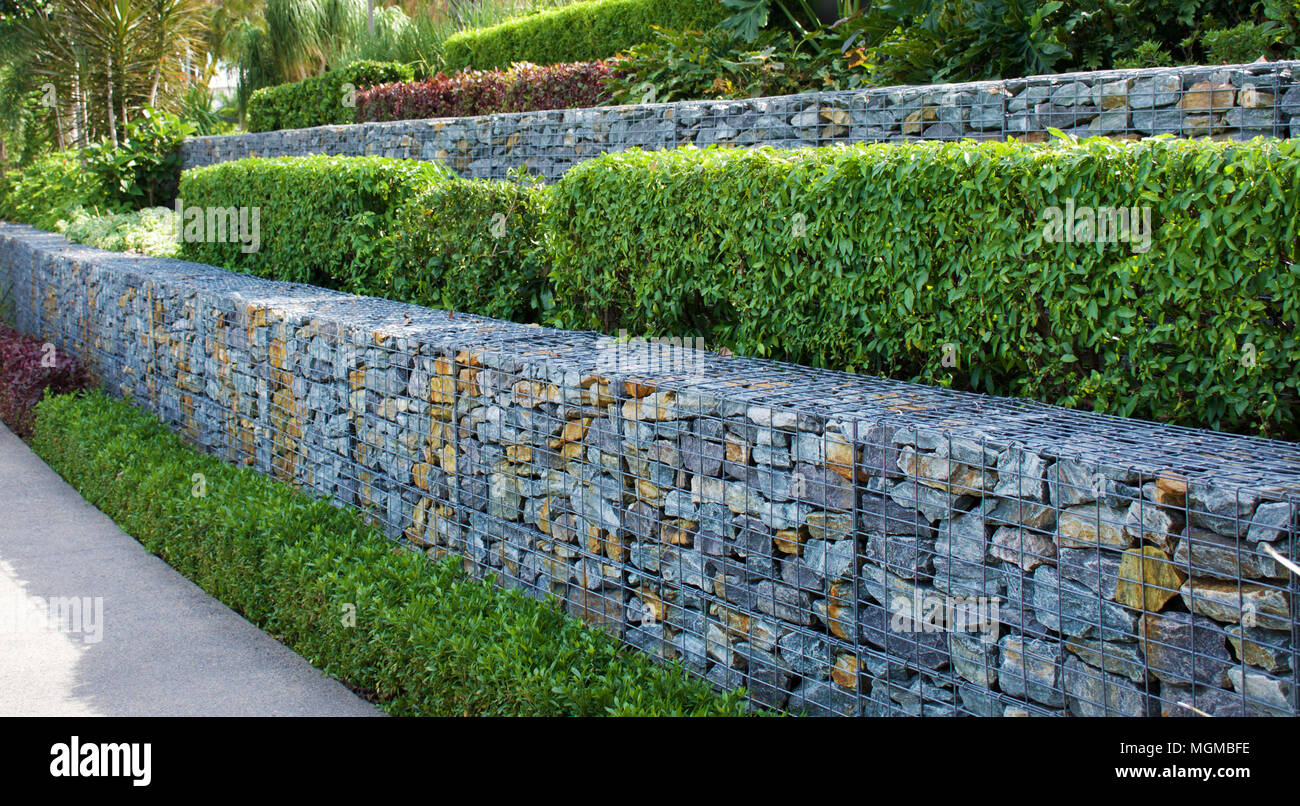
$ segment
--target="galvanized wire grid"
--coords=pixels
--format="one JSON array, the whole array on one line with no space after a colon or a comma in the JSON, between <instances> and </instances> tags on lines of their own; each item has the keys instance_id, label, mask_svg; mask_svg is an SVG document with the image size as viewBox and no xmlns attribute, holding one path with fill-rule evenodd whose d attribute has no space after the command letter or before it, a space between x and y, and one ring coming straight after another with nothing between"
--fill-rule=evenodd
<instances>
[{"instance_id":1,"label":"galvanized wire grid","mask_svg":"<svg viewBox=\"0 0 1300 806\"><path fill-rule=\"evenodd\" d=\"M1080 137L1099 135L1126 140L1165 135L1236 140L1293 136L1300 123L1300 61L1243 65L1090 72L958 84L900 86L736 100L705 100L499 114L477 117L388 122L191 139L181 147L186 168L255 155L360 154L442 161L463 176L501 179L520 168L552 182L574 165L604 153L632 149L659 150L691 145L810 147L857 143L963 139L1045 141L1053 128Z\"/></svg>"},{"instance_id":2,"label":"galvanized wire grid","mask_svg":"<svg viewBox=\"0 0 1300 806\"><path fill-rule=\"evenodd\" d=\"M1205 69L1201 75L1175 71L1141 73L1134 77L1087 73L1044 78L948 85L916 85L759 98L746 101L704 101L490 115L490 144L483 144L470 164L452 164L464 175L502 180L519 164L550 181L577 164L605 152L639 148L647 150L713 146L800 148L857 143L975 140L1048 141L1053 129L1078 137L1104 136L1124 141L1156 136L1248 140L1257 137L1285 138L1292 135L1290 106L1280 101L1292 84L1274 65Z\"/></svg>"},{"instance_id":3,"label":"galvanized wire grid","mask_svg":"<svg viewBox=\"0 0 1300 806\"><path fill-rule=\"evenodd\" d=\"M10 239L17 227L0 232L0 262L14 282L20 325L87 361L108 388L146 406L205 449L365 511L392 538L437 557L455 553L475 573L541 597L553 594L567 612L722 688L747 687L755 706L796 713L860 715L1259 715L1296 713L1296 580L1266 547L1295 563L1300 447L689 349L532 327L233 275L212 268L70 248L27 271L23 249L56 249L57 237Z\"/></svg>"}]
</instances>

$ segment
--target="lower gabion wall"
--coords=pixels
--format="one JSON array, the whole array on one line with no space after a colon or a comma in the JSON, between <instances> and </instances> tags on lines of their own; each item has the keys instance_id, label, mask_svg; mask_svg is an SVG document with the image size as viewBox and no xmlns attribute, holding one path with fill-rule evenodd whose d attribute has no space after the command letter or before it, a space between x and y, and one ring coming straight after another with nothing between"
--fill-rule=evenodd
<instances>
[{"instance_id":1,"label":"lower gabion wall","mask_svg":"<svg viewBox=\"0 0 1300 806\"><path fill-rule=\"evenodd\" d=\"M437 556L458 553L471 568L538 595L553 594L567 611L649 653L672 658L721 687L747 686L755 703L794 712L853 715L1287 715L1296 713L1297 580L1277 557L1295 559L1300 450L1298 445L1179 428L658 344L525 326L237 275L207 266L103 252L22 227L0 224L0 280L10 287L18 326L83 359L107 388L149 408L208 451L366 511L398 538Z\"/></svg>"}]
</instances>

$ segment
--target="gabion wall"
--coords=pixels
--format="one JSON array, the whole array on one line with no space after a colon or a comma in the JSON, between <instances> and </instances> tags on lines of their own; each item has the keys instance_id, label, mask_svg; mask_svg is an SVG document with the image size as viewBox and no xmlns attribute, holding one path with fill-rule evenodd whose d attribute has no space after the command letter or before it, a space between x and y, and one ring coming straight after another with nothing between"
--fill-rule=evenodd
<instances>
[{"instance_id":1,"label":"gabion wall","mask_svg":"<svg viewBox=\"0 0 1300 806\"><path fill-rule=\"evenodd\" d=\"M518 166L552 180L577 163L606 152L638 147L654 150L690 144L797 147L871 141L985 139L1046 140L1049 127L1080 136L1142 137L1163 134L1235 138L1294 136L1300 125L1300 62L1277 62L1227 67L1192 67L1065 74L987 82L815 93L735 101L669 103L319 127L187 140L181 148L186 169L253 156L372 155L441 161L467 177L501 178Z\"/></svg>"},{"instance_id":2,"label":"gabion wall","mask_svg":"<svg viewBox=\"0 0 1300 806\"><path fill-rule=\"evenodd\" d=\"M1277 558L1295 560L1300 447L708 352L527 326L254 278L201 265L103 252L18 226L0 224L0 278L11 286L19 327L83 359L109 389L150 409L208 451L368 512L391 536L436 556L456 553L474 570L539 596L553 593L567 611L649 653L674 659L721 687L747 686L755 703L794 712L846 715L1282 715L1296 712L1297 580Z\"/></svg>"}]
</instances>

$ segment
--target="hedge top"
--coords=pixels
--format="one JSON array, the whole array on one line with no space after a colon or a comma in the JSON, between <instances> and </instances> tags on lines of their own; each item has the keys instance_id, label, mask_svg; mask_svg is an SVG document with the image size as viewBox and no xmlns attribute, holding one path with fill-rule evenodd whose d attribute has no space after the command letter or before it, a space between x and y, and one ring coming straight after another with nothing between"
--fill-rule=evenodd
<instances>
[{"instance_id":1,"label":"hedge top","mask_svg":"<svg viewBox=\"0 0 1300 806\"><path fill-rule=\"evenodd\" d=\"M587 61L607 58L629 47L653 39L653 26L681 29L703 29L713 27L732 13L717 0L589 0L510 20L485 28L463 31L449 37L444 45L447 70L471 67L482 69L505 68L516 62L530 62L542 65L564 62Z\"/></svg>"}]
</instances>

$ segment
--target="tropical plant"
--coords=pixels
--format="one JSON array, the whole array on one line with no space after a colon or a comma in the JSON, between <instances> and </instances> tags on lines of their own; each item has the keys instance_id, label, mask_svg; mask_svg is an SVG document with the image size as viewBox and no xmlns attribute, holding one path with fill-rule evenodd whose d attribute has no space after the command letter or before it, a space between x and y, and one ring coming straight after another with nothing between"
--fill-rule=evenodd
<instances>
[{"instance_id":1,"label":"tropical plant","mask_svg":"<svg viewBox=\"0 0 1300 806\"><path fill-rule=\"evenodd\" d=\"M129 209L170 204L175 198L181 167L179 147L183 140L194 132L194 125L174 115L146 107L140 111L139 117L129 122L122 143L115 147L102 142L93 144L81 152L89 170L100 178L110 202Z\"/></svg>"},{"instance_id":2,"label":"tropical plant","mask_svg":"<svg viewBox=\"0 0 1300 806\"><path fill-rule=\"evenodd\" d=\"M60 145L86 144L105 137L115 146L124 134L127 123L143 106L169 107L184 94L194 77L191 67L195 53L200 53L210 8L200 0L66 0L41 5L13 26L12 58L27 90L40 90L42 107L53 117Z\"/></svg>"}]
</instances>

